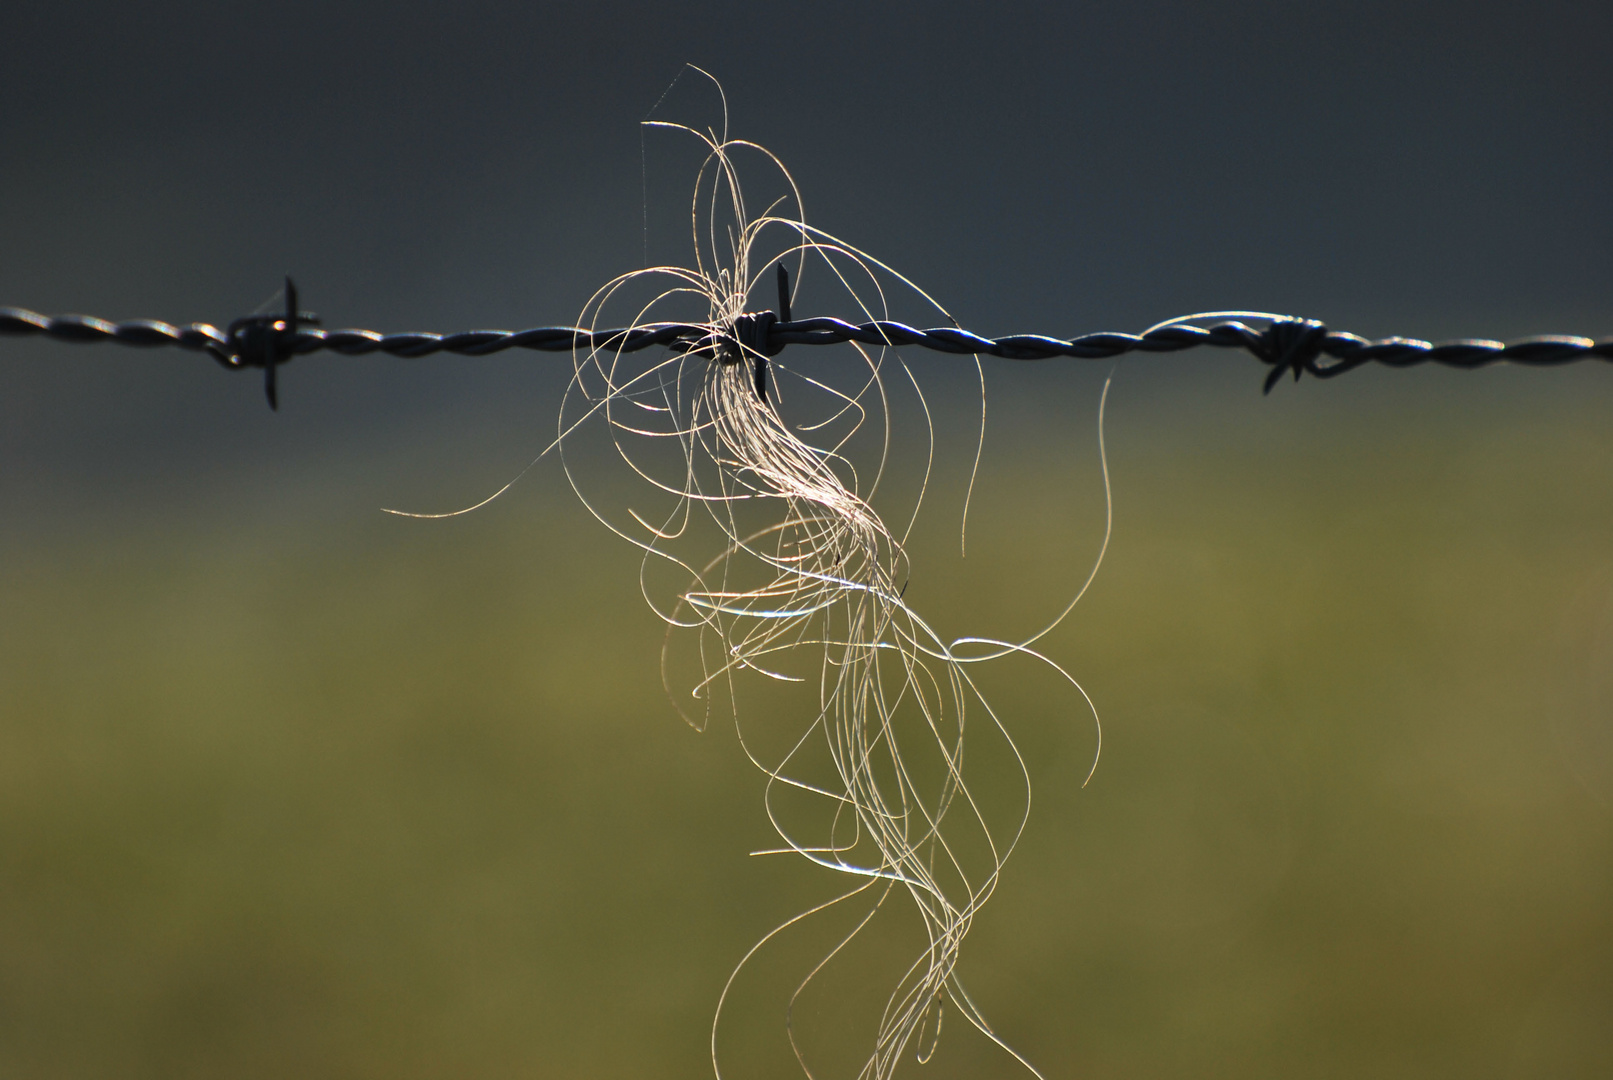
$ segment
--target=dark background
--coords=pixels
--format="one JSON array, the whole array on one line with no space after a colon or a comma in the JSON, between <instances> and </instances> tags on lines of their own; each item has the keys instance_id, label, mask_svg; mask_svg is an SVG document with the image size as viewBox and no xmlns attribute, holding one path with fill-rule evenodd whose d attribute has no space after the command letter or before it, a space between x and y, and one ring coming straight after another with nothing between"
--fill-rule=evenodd
<instances>
[{"instance_id":1,"label":"dark background","mask_svg":"<svg viewBox=\"0 0 1613 1080\"><path fill-rule=\"evenodd\" d=\"M657 696L658 629L638 598L632 554L587 518L547 461L489 510L438 527L381 517L378 506L441 509L473 503L515 475L550 439L567 357L302 358L281 371L281 412L266 409L259 380L188 353L7 339L0 354L0 1070L10 1075L701 1075L709 1010L734 960L824 883L741 858L765 840L756 784L724 731L692 736ZM978 333L1134 331L1173 315L1228 307L1293 312L1371 337L1613 333L1613 86L1605 75L1613 12L1599 4L431 4L9 4L0 19L0 301L45 312L224 323L268 299L289 271L327 326L441 331L570 323L597 286L651 257L677 259L692 159L639 124L688 62L722 80L736 134L779 153L804 191L807 219L898 267ZM1051 643L1105 710L1105 762L1081 792L1091 733L1026 722L1043 759L1034 833L964 955L984 1008L1048 1075L1607 1075L1613 985L1613 682L1611 375L1599 368L1373 371L1258 394L1264 369L1242 354L1206 351L1119 364L1108 427L1118 510L1113 556L1075 626ZM979 553L935 597L939 609L1029 629L1083 574L1102 526L1091 449L1099 365L987 363L992 411ZM781 1009L761 991L732 1053L782 1074ZM934 1069L1013 1075L955 1024ZM716 125L716 97L685 75L655 116ZM929 356L943 400L968 401L955 362ZM859 1048L864 1012L820 1021ZM1044 687L1003 690L1034 713ZM810 957L778 959L780 984Z\"/></svg>"},{"instance_id":2,"label":"dark background","mask_svg":"<svg viewBox=\"0 0 1613 1080\"><path fill-rule=\"evenodd\" d=\"M1 296L33 310L224 323L265 301L289 271L327 325L446 330L567 323L604 280L643 261L644 173L638 124L687 61L721 78L733 107L733 131L777 151L802 184L809 218L911 274L976 331L1068 333L1139 328L1185 312L1238 307L1301 313L1368 336L1510 336L1543 332L1606 334L1613 213L1604 185L1613 161L1609 85L1599 69L1613 16L1592 4L1434 4L820 5L403 4L292 6L9 4L6 11ZM529 373L552 359L310 361L287 373L288 416L269 417L252 390L192 356L76 350L9 342L5 450L53 471L94 456L168 488L181 464L322 451L327 443L487 415L487 403L555 380ZM1188 356L1165 366L1225 371L1240 395L1257 374L1224 357ZM653 186L676 203L690 183L663 156ZM690 94L677 119L716 124L711 95Z\"/></svg>"}]
</instances>

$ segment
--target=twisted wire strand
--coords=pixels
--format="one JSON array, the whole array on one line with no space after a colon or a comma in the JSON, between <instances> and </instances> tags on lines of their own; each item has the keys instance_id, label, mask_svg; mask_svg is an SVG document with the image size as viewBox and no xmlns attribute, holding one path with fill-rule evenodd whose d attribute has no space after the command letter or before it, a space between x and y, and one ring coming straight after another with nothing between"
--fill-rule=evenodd
<instances>
[{"instance_id":1,"label":"twisted wire strand","mask_svg":"<svg viewBox=\"0 0 1613 1080\"><path fill-rule=\"evenodd\" d=\"M511 331L477 330L451 334L423 332L386 334L360 329L327 330L303 325L288 330L285 320L262 316L239 320L227 332L205 322L180 325L146 319L116 322L85 315L46 316L21 307L0 307L0 333L16 336L40 335L71 342L111 341L141 347L170 345L207 352L228 368L270 367L323 349L350 356L381 352L410 359L442 352L479 357L515 348L549 352L604 349L629 353L657 345L688 352L738 340L769 356L790 345L862 344L880 346L916 345L943 353L988 355L1026 361L1056 358L1108 359L1132 352L1168 353L1204 346L1242 348L1273 368L1265 384L1268 391L1285 370L1329 379L1371 362L1401 368L1429 362L1466 370L1502 362L1534 367L1558 365L1588 359L1613 360L1613 338L1595 339L1571 335L1541 335L1508 342L1473 338L1438 342L1398 336L1372 340L1352 333L1329 330L1320 321L1284 315L1245 315L1267 321L1262 328L1234 319L1193 326L1184 316L1137 334L1098 332L1067 339L1030 333L988 338L957 327L921 329L886 319L855 324L830 316L783 321L769 313L744 315L732 328L714 328L711 324L665 323L622 329L593 330L562 326Z\"/></svg>"}]
</instances>

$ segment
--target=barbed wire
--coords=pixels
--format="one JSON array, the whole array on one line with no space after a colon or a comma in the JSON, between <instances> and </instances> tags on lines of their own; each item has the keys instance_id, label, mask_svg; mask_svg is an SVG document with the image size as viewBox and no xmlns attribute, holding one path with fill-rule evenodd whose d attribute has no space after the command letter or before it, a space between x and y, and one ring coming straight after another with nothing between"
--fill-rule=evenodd
<instances>
[{"instance_id":1,"label":"barbed wire","mask_svg":"<svg viewBox=\"0 0 1613 1080\"><path fill-rule=\"evenodd\" d=\"M743 314L730 325L667 322L604 330L565 326L541 327L517 331L477 330L448 334L424 332L386 334L364 329L320 330L317 317L298 308L296 288L287 278L285 312L236 318L224 331L209 323L172 324L150 318L115 322L87 315L46 316L24 308L0 306L0 335L42 335L75 343L110 341L138 347L171 346L208 353L229 369L263 368L269 405L277 408L276 369L295 357L326 350L350 357L378 352L413 359L441 352L479 357L515 348L556 353L588 348L630 352L661 345L675 351L754 356L758 393L765 398L766 359L790 345L859 344L894 347L915 345L943 353L981 355L1026 361L1058 358L1109 359L1133 352L1170 353L1202 346L1241 348L1271 367L1263 388L1268 393L1285 372L1330 379L1371 362L1398 368L1427 363L1470 369L1501 362L1531 366L1553 366L1586 359L1613 360L1613 340L1548 334L1506 342L1487 339L1459 339L1436 343L1404 336L1373 339L1330 329L1315 319L1261 312L1208 312L1171 319L1139 334L1099 332L1066 339L1030 333L988 338L957 327L921 329L885 319L855 324L831 316L791 320L788 310Z\"/></svg>"}]
</instances>

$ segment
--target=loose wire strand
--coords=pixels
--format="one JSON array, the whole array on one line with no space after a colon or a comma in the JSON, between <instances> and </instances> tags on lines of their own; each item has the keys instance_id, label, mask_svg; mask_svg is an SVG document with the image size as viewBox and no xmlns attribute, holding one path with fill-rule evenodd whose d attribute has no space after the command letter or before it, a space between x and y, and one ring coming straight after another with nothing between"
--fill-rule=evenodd
<instances>
[{"instance_id":1,"label":"loose wire strand","mask_svg":"<svg viewBox=\"0 0 1613 1080\"><path fill-rule=\"evenodd\" d=\"M995 1042L1001 1043L958 981L956 962L974 916L993 893L1029 818L1031 770L964 666L988 657L960 655L959 647L987 643L997 656L1017 652L1052 663L1025 643L963 638L948 645L903 599L911 571L906 551L935 468L935 419L915 368L894 354L888 283L956 322L916 284L870 255L802 221L798 188L779 159L756 144L661 121L648 122L698 138L707 150L690 205L694 266L658 267L622 275L603 286L586 305L573 338L573 375L564 392L554 444L569 482L591 514L642 551L640 586L647 603L668 625L662 677L685 719L704 729L720 707L731 715L743 752L765 776L764 808L787 853L863 881L839 899L857 896L881 882L855 926L799 983L786 1010L786 1032L804 1071L812 1073L795 1030L795 1003L895 894L907 895L929 942L890 992L862 1078L886 1079L906 1049L933 1055L944 1000ZM794 265L796 289L808 271L823 272L876 334L845 337L857 362L850 382L774 364L772 386L752 376L777 348L779 317L760 327L748 313L755 287L786 259ZM968 787L964 737L977 710L1016 763L1023 792L1012 820L996 822ZM887 526L873 502L888 477L897 386L910 395L927 435L915 496L898 527ZM817 706L779 751L769 753L744 722L742 680L752 675L805 689L816 681ZM570 458L570 445L586 429L605 435L630 477L666 505L613 512L588 490L589 468ZM749 219L735 158L754 153L784 178L786 194ZM713 1066L721 1076L717 1034L733 982L762 946L806 913L771 931L741 959L719 1001L713 1025ZM637 360L646 331L676 325L684 329L660 358ZM671 646L690 639L697 673L691 688L680 688ZM604 313L650 285L622 330L601 331ZM659 310L688 302L705 305L704 320L678 324L658 319ZM816 805L824 815L805 833L795 824L801 808ZM659 583L668 570L683 581L664 600ZM719 539L715 555L690 557L712 535ZM970 491L978 477L982 430L971 467Z\"/></svg>"}]
</instances>

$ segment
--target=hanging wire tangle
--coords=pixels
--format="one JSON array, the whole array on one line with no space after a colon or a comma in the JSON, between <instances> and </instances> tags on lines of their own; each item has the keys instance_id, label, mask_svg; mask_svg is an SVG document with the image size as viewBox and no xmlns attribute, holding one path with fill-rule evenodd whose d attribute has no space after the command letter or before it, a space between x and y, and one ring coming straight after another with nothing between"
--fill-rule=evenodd
<instances>
[{"instance_id":1,"label":"hanging wire tangle","mask_svg":"<svg viewBox=\"0 0 1613 1080\"><path fill-rule=\"evenodd\" d=\"M269 406L277 408L276 368L295 357L327 349L348 356L380 352L411 359L439 352L478 356L515 348L551 352L601 348L624 353L662 345L675 351L743 354L754 358L757 394L766 399L766 360L787 346L856 343L878 346L918 345L942 353L994 356L1011 360L1106 359L1132 352L1176 352L1205 345L1246 350L1272 368L1263 385L1267 394L1286 371L1329 379L1369 363L1405 368L1428 362L1469 369L1502 362L1532 366L1551 366L1592 358L1613 361L1613 337L1599 340L1573 335L1542 335L1506 342L1487 339L1459 339L1438 343L1398 336L1374 340L1328 328L1320 320L1254 311L1204 312L1166 320L1138 334L1099 332L1068 339L1032 334L987 338L958 327L920 329L885 319L854 324L834 317L790 318L787 274L781 264L779 312L744 313L725 326L673 322L600 330L561 326L512 331L478 330L449 334L422 332L387 334L362 329L320 330L317 317L298 308L296 286L286 278L284 313L236 318L224 332L209 323L174 324L146 319L116 322L85 315L46 316L24 308L0 306L0 335L43 335L69 342L111 341L141 347L169 345L208 353L229 369L263 368Z\"/></svg>"}]
</instances>

